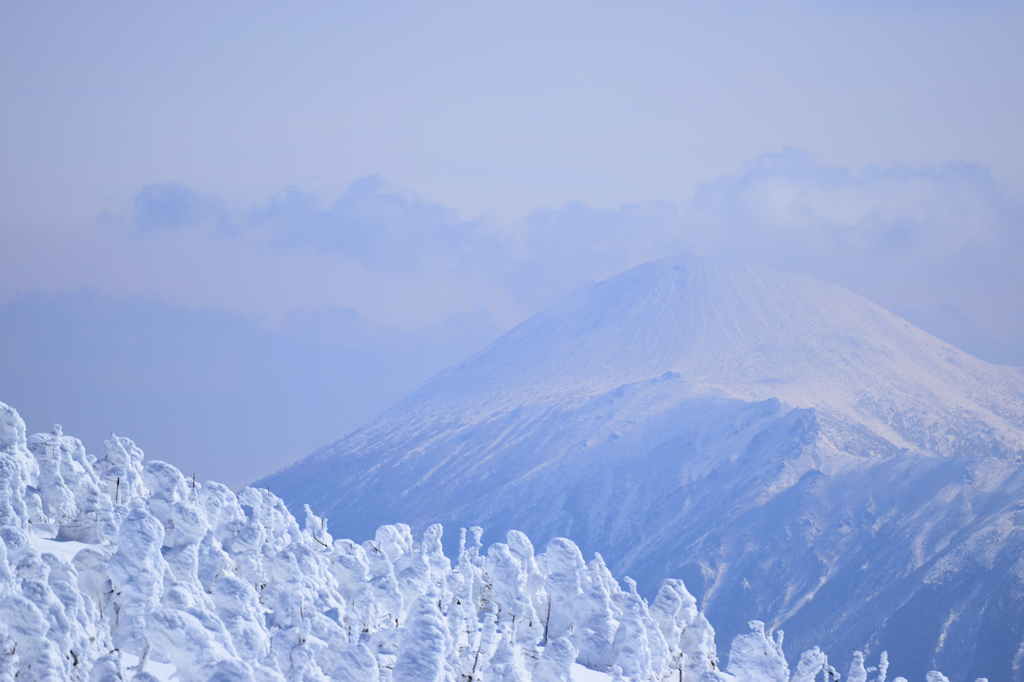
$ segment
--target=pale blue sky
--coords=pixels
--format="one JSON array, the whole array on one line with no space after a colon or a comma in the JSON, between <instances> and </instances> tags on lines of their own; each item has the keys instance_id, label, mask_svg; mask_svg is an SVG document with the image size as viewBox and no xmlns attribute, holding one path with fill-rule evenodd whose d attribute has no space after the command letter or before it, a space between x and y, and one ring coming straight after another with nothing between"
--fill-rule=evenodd
<instances>
[{"instance_id":1,"label":"pale blue sky","mask_svg":"<svg viewBox=\"0 0 1024 682\"><path fill-rule=\"evenodd\" d=\"M568 290L646 260L688 249L735 256L831 278L987 360L1024 365L1024 224L1024 40L1024 5L1018 2L850 2L710 3L646 2L102 3L6 3L0 9L0 349L0 398L23 411L33 431L60 419L95 450L111 428L181 466L236 483L332 438ZM245 347L245 353L189 354L197 372L183 379L174 347ZM277 424L261 415L261 433L247 433L254 414L284 394ZM184 417L160 419L200 393ZM255 367L291 368L247 379Z\"/></svg>"}]
</instances>

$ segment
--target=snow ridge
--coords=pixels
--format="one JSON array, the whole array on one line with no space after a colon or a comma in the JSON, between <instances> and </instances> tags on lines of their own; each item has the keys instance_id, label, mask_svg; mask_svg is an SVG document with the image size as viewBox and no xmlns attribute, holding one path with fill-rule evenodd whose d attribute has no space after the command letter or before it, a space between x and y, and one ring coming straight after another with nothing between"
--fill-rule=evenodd
<instances>
[{"instance_id":1,"label":"snow ridge","mask_svg":"<svg viewBox=\"0 0 1024 682\"><path fill-rule=\"evenodd\" d=\"M598 554L588 563L572 541L557 537L538 555L527 536L514 530L483 552L481 528L462 529L455 566L442 552L440 525L429 526L418 543L406 524L385 525L363 544L330 536L326 520L306 507L303 528L269 490L245 488L236 494L221 484L188 479L168 463L144 460L143 452L129 439L112 435L100 460L56 426L51 433L26 436L25 425L15 410L0 402L0 680L150 681L175 675L180 680L463 682L568 682L576 671L580 679L810 682L819 673L839 678L818 648L805 652L792 676L782 653L782 632L768 632L759 620L732 643L728 671L719 670L714 631L681 580L666 580L652 604L640 597L632 580L624 591ZM867 680L859 651L850 670L850 679ZM885 682L887 659L883 651L877 681Z\"/></svg>"}]
</instances>

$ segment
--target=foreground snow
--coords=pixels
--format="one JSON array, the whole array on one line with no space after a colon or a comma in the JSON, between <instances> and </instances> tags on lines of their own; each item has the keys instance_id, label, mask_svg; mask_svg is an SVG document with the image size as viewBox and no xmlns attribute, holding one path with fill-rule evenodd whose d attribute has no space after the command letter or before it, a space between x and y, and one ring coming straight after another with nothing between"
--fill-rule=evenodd
<instances>
[{"instance_id":1,"label":"foreground snow","mask_svg":"<svg viewBox=\"0 0 1024 682\"><path fill-rule=\"evenodd\" d=\"M303 528L271 492L246 487L237 495L219 483L198 483L162 461L143 462L143 453L130 439L111 436L102 460L87 454L80 441L55 430L26 438L24 423L11 407L0 405L0 680L277 680L398 681L465 680L539 682L605 680L752 680L808 682L821 674L838 676L817 647L803 654L796 671L790 671L782 654L782 632L766 632L759 621L731 644L728 671L719 670L714 632L681 581L666 580L653 604L641 598L629 578L624 591L597 555L587 564L573 542L557 537L538 555L527 536L515 531L483 552L480 528L464 529L455 566L441 551L441 526L431 526L417 543L405 524L383 526L363 544L330 536L326 521L307 509ZM849 670L850 681L886 680L886 656L868 670L858 652Z\"/></svg>"}]
</instances>

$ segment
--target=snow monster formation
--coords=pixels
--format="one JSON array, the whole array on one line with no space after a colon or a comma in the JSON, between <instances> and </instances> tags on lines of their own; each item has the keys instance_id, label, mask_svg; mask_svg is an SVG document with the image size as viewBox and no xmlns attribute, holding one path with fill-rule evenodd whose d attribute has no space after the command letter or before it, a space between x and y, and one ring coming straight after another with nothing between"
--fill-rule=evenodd
<instances>
[{"instance_id":1,"label":"snow monster formation","mask_svg":"<svg viewBox=\"0 0 1024 682\"><path fill-rule=\"evenodd\" d=\"M513 531L483 552L479 527L461 533L456 565L442 553L441 526L430 526L416 543L407 525L385 525L363 544L330 536L325 519L305 508L304 529L271 492L247 487L237 494L220 484L189 479L164 461L144 462L143 452L129 439L112 435L100 460L56 426L50 434L27 435L17 411L0 402L0 680L182 681L495 682L568 682L573 679L710 682L832 682L840 676L817 647L805 652L791 671L782 652L783 635L756 621L732 643L727 670L719 670L714 631L680 580L666 580L650 605L627 577L624 591L598 555L587 564L577 546L565 538L552 539L538 555L526 535ZM853 653L849 682L886 681L888 662L883 652L878 665L866 669L863 654ZM946 680L935 671L928 682Z\"/></svg>"}]
</instances>

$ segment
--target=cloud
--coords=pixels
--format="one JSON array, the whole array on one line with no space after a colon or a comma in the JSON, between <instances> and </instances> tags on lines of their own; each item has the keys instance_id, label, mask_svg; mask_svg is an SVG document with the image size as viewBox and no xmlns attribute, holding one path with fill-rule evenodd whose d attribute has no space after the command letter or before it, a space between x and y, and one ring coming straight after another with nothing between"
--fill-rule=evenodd
<instances>
[{"instance_id":1,"label":"cloud","mask_svg":"<svg viewBox=\"0 0 1024 682\"><path fill-rule=\"evenodd\" d=\"M985 168L972 164L952 163L932 168L893 167L887 168L867 167L855 173L847 168L824 168L805 152L791 150L763 155L737 173L699 188L689 208L697 215L714 221L716 243L743 251L754 241L757 249L785 250L802 258L804 252L825 250L902 256L910 253L942 258L961 251L992 247L1002 235L1011 207Z\"/></svg>"},{"instance_id":2,"label":"cloud","mask_svg":"<svg viewBox=\"0 0 1024 682\"><path fill-rule=\"evenodd\" d=\"M198 225L205 220L219 217L221 213L219 202L204 199L198 194L180 183L167 182L159 184L146 186L133 200L133 224L137 229L145 231L160 231L177 230Z\"/></svg>"},{"instance_id":3,"label":"cloud","mask_svg":"<svg viewBox=\"0 0 1024 682\"><path fill-rule=\"evenodd\" d=\"M266 205L248 210L234 228L252 235L280 248L302 248L320 252L334 252L348 256L374 268L390 272L405 272L433 267L460 266L460 254L480 250L477 234L482 228L480 224L460 221L454 211L421 200L413 194L396 189L377 176L369 176L352 182L340 197L324 206L313 195L296 188L290 188L272 198Z\"/></svg>"}]
</instances>

